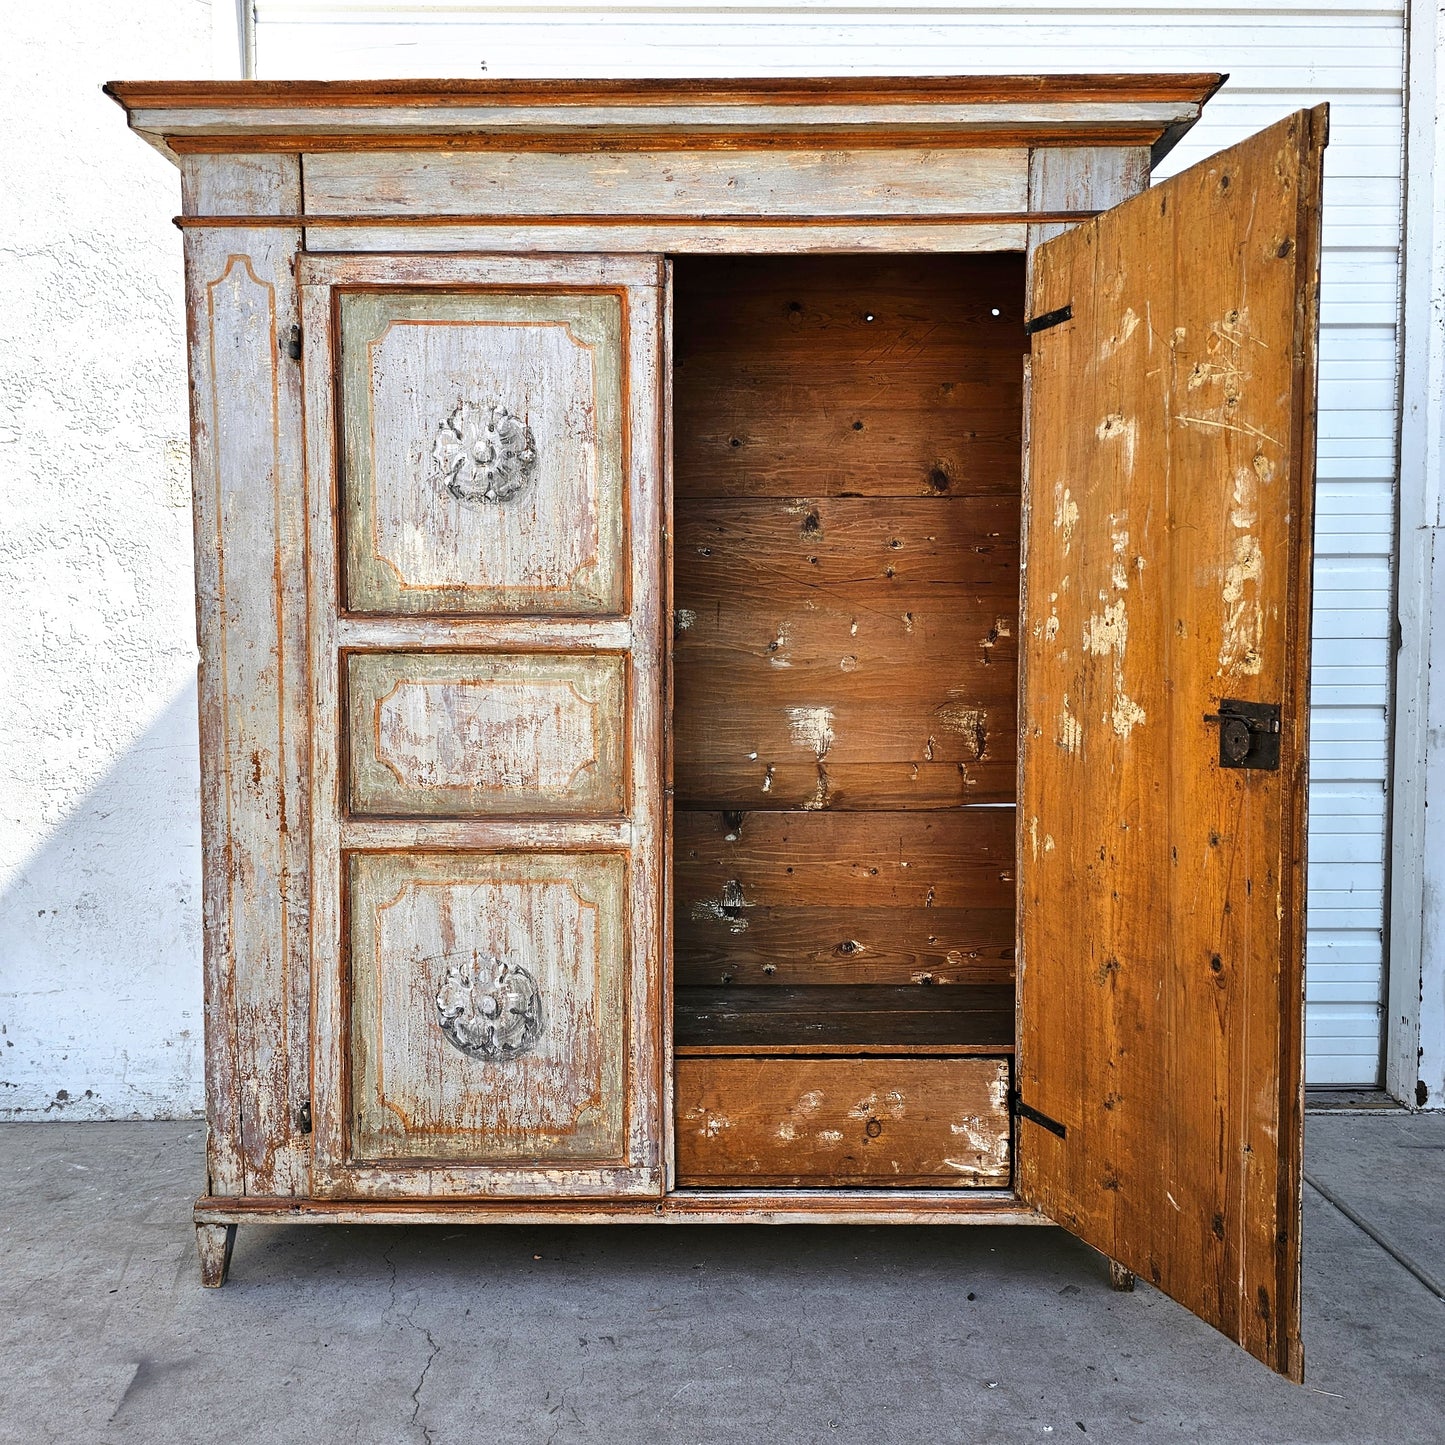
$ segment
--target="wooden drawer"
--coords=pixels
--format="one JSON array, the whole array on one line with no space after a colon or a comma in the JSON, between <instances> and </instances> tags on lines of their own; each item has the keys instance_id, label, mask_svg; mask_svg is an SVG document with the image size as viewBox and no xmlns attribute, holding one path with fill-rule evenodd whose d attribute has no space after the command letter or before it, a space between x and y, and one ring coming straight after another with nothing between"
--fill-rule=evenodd
<instances>
[{"instance_id":1,"label":"wooden drawer","mask_svg":"<svg viewBox=\"0 0 1445 1445\"><path fill-rule=\"evenodd\" d=\"M701 1057L676 1061L677 1183L694 1186L819 1186L1006 1187L1010 1184L1009 1060L983 1057L827 1059L794 1057Z\"/></svg>"}]
</instances>

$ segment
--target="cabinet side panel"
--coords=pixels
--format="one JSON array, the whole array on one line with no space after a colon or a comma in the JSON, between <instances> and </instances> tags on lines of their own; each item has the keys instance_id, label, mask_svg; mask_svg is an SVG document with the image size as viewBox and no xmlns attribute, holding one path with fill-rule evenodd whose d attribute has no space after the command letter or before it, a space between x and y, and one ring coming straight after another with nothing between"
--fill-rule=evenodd
<instances>
[{"instance_id":1,"label":"cabinet side panel","mask_svg":"<svg viewBox=\"0 0 1445 1445\"><path fill-rule=\"evenodd\" d=\"M192 406L202 782L207 1086L212 1194L296 1195L309 1189L308 1142L301 1129L308 1097L307 1054L309 987L306 947L305 662L299 369L286 351L298 309L291 264L300 240L298 231L261 228L188 232L186 258ZM258 178L254 156L233 176L229 157L207 157L189 164L185 197L237 195L236 209L295 209L298 187L294 157L269 158L275 174Z\"/></svg>"}]
</instances>

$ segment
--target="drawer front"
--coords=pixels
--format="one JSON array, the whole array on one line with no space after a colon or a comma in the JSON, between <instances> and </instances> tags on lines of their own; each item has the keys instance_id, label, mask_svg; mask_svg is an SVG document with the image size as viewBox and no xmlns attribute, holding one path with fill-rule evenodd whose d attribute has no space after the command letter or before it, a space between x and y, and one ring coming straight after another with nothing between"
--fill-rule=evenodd
<instances>
[{"instance_id":1,"label":"drawer front","mask_svg":"<svg viewBox=\"0 0 1445 1445\"><path fill-rule=\"evenodd\" d=\"M603 817L625 813L626 661L621 655L414 653L351 653L346 660L350 808L354 814L398 817L512 815Z\"/></svg>"},{"instance_id":2,"label":"drawer front","mask_svg":"<svg viewBox=\"0 0 1445 1445\"><path fill-rule=\"evenodd\" d=\"M349 863L351 1161L442 1161L480 1164L506 1162L622 1164L627 1156L624 860L619 854L353 854Z\"/></svg>"},{"instance_id":3,"label":"drawer front","mask_svg":"<svg viewBox=\"0 0 1445 1445\"><path fill-rule=\"evenodd\" d=\"M1009 1060L977 1057L852 1059L696 1057L677 1060L676 1149L678 1185L719 1187L752 1186L1006 1187L1010 1184Z\"/></svg>"},{"instance_id":4,"label":"drawer front","mask_svg":"<svg viewBox=\"0 0 1445 1445\"><path fill-rule=\"evenodd\" d=\"M344 596L349 610L362 613L518 613L576 615L619 614L625 607L623 544L626 438L622 300L614 292L433 292L389 289L339 293L339 399L343 448Z\"/></svg>"}]
</instances>

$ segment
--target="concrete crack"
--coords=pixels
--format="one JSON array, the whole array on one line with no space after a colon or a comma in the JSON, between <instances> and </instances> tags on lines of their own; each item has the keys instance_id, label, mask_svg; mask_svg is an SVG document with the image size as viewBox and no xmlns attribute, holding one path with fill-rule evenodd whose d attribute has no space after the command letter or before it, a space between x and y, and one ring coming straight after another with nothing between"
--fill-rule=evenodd
<instances>
[{"instance_id":1,"label":"concrete crack","mask_svg":"<svg viewBox=\"0 0 1445 1445\"><path fill-rule=\"evenodd\" d=\"M425 1338L428 1348L428 1354L411 1395L413 1407L408 1424L420 1431L424 1445L432 1445L432 1428L419 1419L421 1407L421 1394L430 1370L442 1349L429 1328L416 1323L414 1316L419 1304L419 1295L406 1311L397 1311L397 1270L393 1255L393 1246L383 1253L383 1258L390 1271L389 1300L384 1318L395 1313L406 1327Z\"/></svg>"}]
</instances>

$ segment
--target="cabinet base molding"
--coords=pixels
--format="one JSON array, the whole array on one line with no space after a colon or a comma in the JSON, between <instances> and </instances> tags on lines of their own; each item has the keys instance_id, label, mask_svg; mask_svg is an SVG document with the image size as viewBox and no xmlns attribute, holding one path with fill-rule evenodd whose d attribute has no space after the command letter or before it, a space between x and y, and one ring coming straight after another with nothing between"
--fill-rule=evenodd
<instances>
[{"instance_id":1,"label":"cabinet base molding","mask_svg":"<svg viewBox=\"0 0 1445 1445\"><path fill-rule=\"evenodd\" d=\"M199 1231L252 1222L336 1224L607 1224L611 1223L904 1224L978 1224L1045 1225L1053 1222L1020 1202L1011 1191L972 1190L965 1196L934 1191L700 1190L677 1192L656 1200L611 1201L445 1200L382 1202L317 1199L201 1196L193 1213Z\"/></svg>"}]
</instances>

